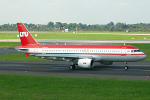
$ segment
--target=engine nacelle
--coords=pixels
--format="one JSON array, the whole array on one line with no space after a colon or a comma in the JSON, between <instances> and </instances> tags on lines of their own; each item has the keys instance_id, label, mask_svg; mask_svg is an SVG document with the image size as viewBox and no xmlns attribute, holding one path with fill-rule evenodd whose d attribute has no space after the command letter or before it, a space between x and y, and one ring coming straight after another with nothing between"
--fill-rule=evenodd
<instances>
[{"instance_id":1,"label":"engine nacelle","mask_svg":"<svg viewBox=\"0 0 150 100\"><path fill-rule=\"evenodd\" d=\"M100 64L107 65L113 65L113 62L104 61L99 63L102 63Z\"/></svg>"},{"instance_id":2,"label":"engine nacelle","mask_svg":"<svg viewBox=\"0 0 150 100\"><path fill-rule=\"evenodd\" d=\"M77 62L79 67L86 68L93 68L94 66L94 61L91 59L79 59L78 62Z\"/></svg>"}]
</instances>

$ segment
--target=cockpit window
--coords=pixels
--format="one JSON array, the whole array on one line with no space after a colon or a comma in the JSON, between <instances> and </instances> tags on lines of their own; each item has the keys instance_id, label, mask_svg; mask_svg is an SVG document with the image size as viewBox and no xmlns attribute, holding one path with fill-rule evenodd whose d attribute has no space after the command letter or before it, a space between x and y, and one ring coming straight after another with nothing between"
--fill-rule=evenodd
<instances>
[{"instance_id":1,"label":"cockpit window","mask_svg":"<svg viewBox=\"0 0 150 100\"><path fill-rule=\"evenodd\" d=\"M134 51L135 50L131 50L132 54Z\"/></svg>"},{"instance_id":2,"label":"cockpit window","mask_svg":"<svg viewBox=\"0 0 150 100\"><path fill-rule=\"evenodd\" d=\"M141 52L141 51L137 49L138 50L131 50L132 54L134 52Z\"/></svg>"},{"instance_id":3,"label":"cockpit window","mask_svg":"<svg viewBox=\"0 0 150 100\"><path fill-rule=\"evenodd\" d=\"M139 50L137 50L137 52L142 52Z\"/></svg>"}]
</instances>

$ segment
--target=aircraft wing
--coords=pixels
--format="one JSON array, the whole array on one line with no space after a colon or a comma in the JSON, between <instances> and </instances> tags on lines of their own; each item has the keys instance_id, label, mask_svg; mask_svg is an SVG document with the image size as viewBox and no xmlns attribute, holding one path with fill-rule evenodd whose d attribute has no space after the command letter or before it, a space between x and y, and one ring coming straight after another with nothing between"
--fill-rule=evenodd
<instances>
[{"instance_id":1,"label":"aircraft wing","mask_svg":"<svg viewBox=\"0 0 150 100\"><path fill-rule=\"evenodd\" d=\"M48 55L44 54L40 55L42 54L38 54L34 56L42 58L46 59L55 60L63 60L70 61L78 59L86 59L86 58L90 59L94 59L94 57L90 55L82 55L78 56L74 55L63 55L65 56L61 55Z\"/></svg>"}]
</instances>

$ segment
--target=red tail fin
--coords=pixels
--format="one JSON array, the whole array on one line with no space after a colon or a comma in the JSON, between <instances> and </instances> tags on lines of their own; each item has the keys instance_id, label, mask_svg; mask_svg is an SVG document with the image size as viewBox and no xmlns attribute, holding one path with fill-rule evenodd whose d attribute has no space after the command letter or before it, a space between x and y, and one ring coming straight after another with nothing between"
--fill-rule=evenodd
<instances>
[{"instance_id":1,"label":"red tail fin","mask_svg":"<svg viewBox=\"0 0 150 100\"><path fill-rule=\"evenodd\" d=\"M19 31L19 35L21 42L22 46L28 45L29 44L33 44L34 45L38 44L34 39L27 29L24 25L23 23L17 23L18 31Z\"/></svg>"}]
</instances>

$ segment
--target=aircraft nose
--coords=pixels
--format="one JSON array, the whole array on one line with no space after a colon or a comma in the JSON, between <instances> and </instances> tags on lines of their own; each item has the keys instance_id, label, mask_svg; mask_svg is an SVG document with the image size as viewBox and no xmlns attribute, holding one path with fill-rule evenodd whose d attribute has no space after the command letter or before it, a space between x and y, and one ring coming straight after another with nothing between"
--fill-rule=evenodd
<instances>
[{"instance_id":1,"label":"aircraft nose","mask_svg":"<svg viewBox=\"0 0 150 100\"><path fill-rule=\"evenodd\" d=\"M141 56L141 60L144 60L146 58L146 54Z\"/></svg>"}]
</instances>

